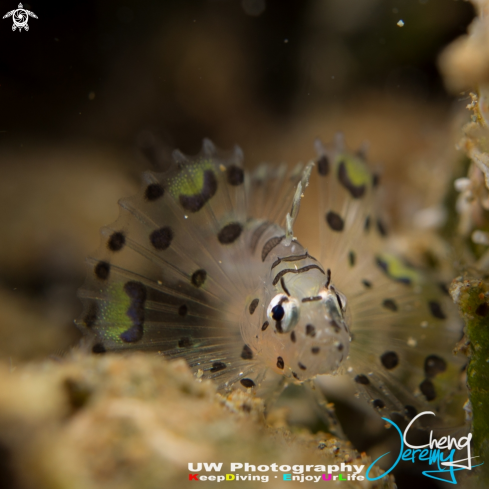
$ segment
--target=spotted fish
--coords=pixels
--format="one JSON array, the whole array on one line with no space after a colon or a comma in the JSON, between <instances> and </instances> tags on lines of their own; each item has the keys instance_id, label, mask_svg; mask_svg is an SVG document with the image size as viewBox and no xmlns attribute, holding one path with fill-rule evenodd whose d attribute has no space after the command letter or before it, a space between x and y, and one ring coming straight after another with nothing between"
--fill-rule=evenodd
<instances>
[{"instance_id":1,"label":"spotted fish","mask_svg":"<svg viewBox=\"0 0 489 489\"><path fill-rule=\"evenodd\" d=\"M303 383L320 375L344 374L345 382L353 382L361 396L382 414L397 413L408 420L421 410L446 410L441 400L453 395L455 379L459 379L462 360L452 356L452 350L461 333L461 324L444 289L427 275L386 251L385 238L387 231L375 207L378 177L370 171L361 153L350 153L339 136L331 146L316 142L317 157L310 182L319 186L319 256L312 256L305 245L293 235L293 225L313 164L287 172L286 166L261 165L252 173L243 169L243 152L238 148L229 153L220 152L206 139L200 154L192 158L175 150L172 161L162 173L145 172L140 195L120 201L120 218L102 230L102 244L96 253L88 259L88 273L85 285L78 291L85 308L76 325L93 340L93 352L144 350L157 352L169 358L184 357L197 377L213 379L223 391L232 388L255 390L279 383Z\"/></svg>"}]
</instances>

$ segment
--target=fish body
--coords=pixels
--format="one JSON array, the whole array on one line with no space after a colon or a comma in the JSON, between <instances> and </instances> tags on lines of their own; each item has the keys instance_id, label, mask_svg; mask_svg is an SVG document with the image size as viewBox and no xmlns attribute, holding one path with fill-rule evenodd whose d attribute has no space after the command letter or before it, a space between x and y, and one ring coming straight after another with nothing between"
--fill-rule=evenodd
<instances>
[{"instance_id":1,"label":"fish body","mask_svg":"<svg viewBox=\"0 0 489 489\"><path fill-rule=\"evenodd\" d=\"M162 173L145 172L140 195L120 201L121 213L116 222L102 229L102 242L98 251L88 259L88 278L79 293L85 308L76 325L93 340L93 351L145 350L158 352L169 358L184 357L198 378L212 378L222 390L236 388L258 390L270 376L283 381L301 383L322 375L344 374L345 382L353 382L361 396L382 414L397 413L408 419L423 410L444 410L442 401L456 394L462 361L450 353L461 334L461 324L448 297L430 275L414 268L389 251L384 240L387 232L376 207L377 176L370 171L362 154L349 153L340 137L334 144L326 146L319 142L311 182L319 186L318 220L320 256L311 256L300 237L292 237L293 225L312 165L287 171L285 166L260 165L253 173L243 169L243 153L238 147L231 153L220 152L206 139L202 152L193 158L174 151L172 163Z\"/></svg>"}]
</instances>

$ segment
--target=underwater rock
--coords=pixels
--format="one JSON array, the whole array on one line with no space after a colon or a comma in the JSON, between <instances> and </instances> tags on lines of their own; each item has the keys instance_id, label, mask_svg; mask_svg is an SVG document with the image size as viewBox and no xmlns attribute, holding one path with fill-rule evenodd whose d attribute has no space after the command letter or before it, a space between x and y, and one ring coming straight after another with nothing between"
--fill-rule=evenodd
<instances>
[{"instance_id":1,"label":"underwater rock","mask_svg":"<svg viewBox=\"0 0 489 489\"><path fill-rule=\"evenodd\" d=\"M290 432L280 415L270 416L268 425L265 419L263 401L247 392L235 392L226 397L218 395L212 381L196 381L183 360L169 362L157 355L136 353L129 356L108 354L87 356L76 352L73 359L59 362L49 361L20 367L11 373L6 365L0 366L0 449L9 455L6 470L16 488L59 488L80 489L190 487L188 463L223 463L222 474L226 475L231 463L270 464L308 464L339 465L343 462L369 466L370 458L355 451L349 443L324 433ZM373 482L349 481L345 488L395 487L392 476ZM270 476L269 487L282 486L281 473L250 473ZM251 487L255 482L245 480L240 487ZM299 488L299 482L290 481L290 486ZM375 468L374 476L382 473Z\"/></svg>"},{"instance_id":2,"label":"underwater rock","mask_svg":"<svg viewBox=\"0 0 489 489\"><path fill-rule=\"evenodd\" d=\"M468 28L468 34L458 38L453 42L444 50L439 59L439 66L441 71L445 78L445 83L448 89L455 93L462 90L471 89L475 88L477 85L489 82L489 19L487 15L489 11L489 2L486 0L471 0L477 13L477 15Z\"/></svg>"}]
</instances>

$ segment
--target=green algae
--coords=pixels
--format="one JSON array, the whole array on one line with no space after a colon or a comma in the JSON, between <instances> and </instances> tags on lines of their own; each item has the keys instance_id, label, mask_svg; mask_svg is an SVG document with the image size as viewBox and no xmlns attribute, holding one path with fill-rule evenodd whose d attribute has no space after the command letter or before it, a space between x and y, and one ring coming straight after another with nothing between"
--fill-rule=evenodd
<instances>
[{"instance_id":1,"label":"green algae","mask_svg":"<svg viewBox=\"0 0 489 489\"><path fill-rule=\"evenodd\" d=\"M489 453L489 321L489 283L481 280L464 280L460 278L454 281L451 288L451 293L454 300L458 305L466 323L464 331L465 335L461 348L466 349L469 356L469 363L467 369L467 382L472 410L472 428L474 455L480 457L475 463L485 462L476 472L479 476L481 482L487 484L489 480Z\"/></svg>"}]
</instances>

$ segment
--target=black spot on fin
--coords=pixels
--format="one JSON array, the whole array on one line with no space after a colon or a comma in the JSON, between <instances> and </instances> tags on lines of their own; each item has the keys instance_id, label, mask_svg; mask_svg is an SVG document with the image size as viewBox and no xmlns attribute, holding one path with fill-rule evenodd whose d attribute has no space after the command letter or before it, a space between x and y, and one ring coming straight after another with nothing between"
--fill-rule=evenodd
<instances>
[{"instance_id":1,"label":"black spot on fin","mask_svg":"<svg viewBox=\"0 0 489 489\"><path fill-rule=\"evenodd\" d=\"M182 194L179 195L179 200L182 207L190 212L197 212L214 196L217 190L217 180L213 171L211 170L205 170L203 177L203 187L201 191L195 194L190 196Z\"/></svg>"}]
</instances>

